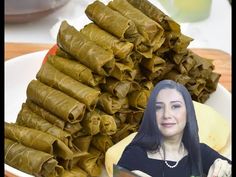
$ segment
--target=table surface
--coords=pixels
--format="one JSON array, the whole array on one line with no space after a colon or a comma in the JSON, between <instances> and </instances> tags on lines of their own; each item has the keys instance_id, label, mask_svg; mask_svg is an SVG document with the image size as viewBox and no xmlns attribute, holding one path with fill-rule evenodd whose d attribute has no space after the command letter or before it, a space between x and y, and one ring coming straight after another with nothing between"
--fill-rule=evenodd
<instances>
[{"instance_id":1,"label":"table surface","mask_svg":"<svg viewBox=\"0 0 236 177\"><path fill-rule=\"evenodd\" d=\"M221 84L229 91L231 92L231 56L227 53L223 51L215 49L192 48L191 48L192 51L197 54L204 57L211 59L213 59L213 63L215 66L215 70L213 71L220 73L221 75L219 82ZM5 57L5 61L9 60L15 57L29 53L50 49L54 44L46 44L26 43L5 43L5 51L4 55ZM5 177L17 177L7 171L5 171Z\"/></svg>"}]
</instances>

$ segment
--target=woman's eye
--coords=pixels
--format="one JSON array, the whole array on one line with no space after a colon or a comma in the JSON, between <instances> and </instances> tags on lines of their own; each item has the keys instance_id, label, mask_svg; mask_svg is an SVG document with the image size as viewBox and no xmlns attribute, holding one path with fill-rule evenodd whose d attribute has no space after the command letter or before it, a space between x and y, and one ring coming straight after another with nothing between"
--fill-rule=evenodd
<instances>
[{"instance_id":1,"label":"woman's eye","mask_svg":"<svg viewBox=\"0 0 236 177\"><path fill-rule=\"evenodd\" d=\"M162 107L163 106L156 105L156 110L160 110Z\"/></svg>"},{"instance_id":2,"label":"woman's eye","mask_svg":"<svg viewBox=\"0 0 236 177\"><path fill-rule=\"evenodd\" d=\"M175 105L172 105L172 109L180 108L182 106L178 104Z\"/></svg>"}]
</instances>

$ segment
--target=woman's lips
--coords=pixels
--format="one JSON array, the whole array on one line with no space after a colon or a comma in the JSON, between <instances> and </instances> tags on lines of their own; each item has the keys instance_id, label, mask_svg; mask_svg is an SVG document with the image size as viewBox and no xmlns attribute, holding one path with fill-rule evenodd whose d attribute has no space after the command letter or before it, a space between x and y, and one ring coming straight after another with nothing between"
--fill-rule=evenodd
<instances>
[{"instance_id":1,"label":"woman's lips","mask_svg":"<svg viewBox=\"0 0 236 177\"><path fill-rule=\"evenodd\" d=\"M168 128L171 127L175 125L175 123L162 123L161 125L164 127Z\"/></svg>"}]
</instances>

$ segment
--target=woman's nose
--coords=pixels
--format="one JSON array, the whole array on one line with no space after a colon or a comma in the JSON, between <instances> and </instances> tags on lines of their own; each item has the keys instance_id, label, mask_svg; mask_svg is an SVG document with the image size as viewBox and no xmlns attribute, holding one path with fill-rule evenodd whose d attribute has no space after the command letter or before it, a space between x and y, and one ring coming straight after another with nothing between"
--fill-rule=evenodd
<instances>
[{"instance_id":1,"label":"woman's nose","mask_svg":"<svg viewBox=\"0 0 236 177\"><path fill-rule=\"evenodd\" d=\"M164 118L166 119L171 117L171 112L169 108L165 108L164 111Z\"/></svg>"}]
</instances>

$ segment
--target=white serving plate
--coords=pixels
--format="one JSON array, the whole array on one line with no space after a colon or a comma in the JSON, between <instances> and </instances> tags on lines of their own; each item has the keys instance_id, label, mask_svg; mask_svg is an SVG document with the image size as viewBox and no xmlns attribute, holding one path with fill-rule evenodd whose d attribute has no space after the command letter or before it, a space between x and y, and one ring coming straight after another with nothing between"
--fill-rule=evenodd
<instances>
[{"instance_id":1,"label":"white serving plate","mask_svg":"<svg viewBox=\"0 0 236 177\"><path fill-rule=\"evenodd\" d=\"M22 103L26 101L26 91L27 87L31 80L36 79L36 75L39 70L43 60L48 50L45 50L24 55L11 59L5 62L5 113L4 122L16 122L17 115L21 108ZM224 88L221 84L218 84L217 89L214 93L211 94L209 99L204 103L212 107L221 114L228 120L231 126L231 93ZM6 164L4 164L5 169L15 175L21 177L32 177L32 176L18 170ZM104 168L101 177L106 177L108 176Z\"/></svg>"}]
</instances>

